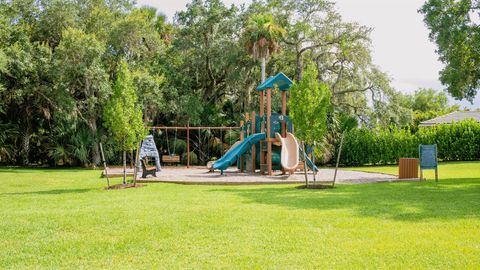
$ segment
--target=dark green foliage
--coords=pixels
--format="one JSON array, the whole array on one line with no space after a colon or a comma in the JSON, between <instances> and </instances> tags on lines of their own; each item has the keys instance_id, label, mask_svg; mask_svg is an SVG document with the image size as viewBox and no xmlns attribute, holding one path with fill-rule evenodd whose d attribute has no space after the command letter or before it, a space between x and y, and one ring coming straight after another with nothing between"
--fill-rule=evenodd
<instances>
[{"instance_id":1,"label":"dark green foliage","mask_svg":"<svg viewBox=\"0 0 480 270\"><path fill-rule=\"evenodd\" d=\"M190 164L193 165L197 165L198 163L198 158L196 153L194 152L190 152ZM187 162L187 153L183 153L185 154L182 154L182 158L181 159L183 164L186 164Z\"/></svg>"},{"instance_id":2,"label":"dark green foliage","mask_svg":"<svg viewBox=\"0 0 480 270\"><path fill-rule=\"evenodd\" d=\"M471 160L480 160L480 123L471 120L467 120L451 125L441 125L431 128L421 129L418 136L423 143L427 144L437 144L438 147L439 157L444 160L462 160L466 161Z\"/></svg>"},{"instance_id":3,"label":"dark green foliage","mask_svg":"<svg viewBox=\"0 0 480 270\"><path fill-rule=\"evenodd\" d=\"M453 96L459 99L466 99L472 101L475 96L480 85L480 55L479 51L480 47L480 34L478 22L478 14L480 10L479 0L463 0L459 1L447 0L428 0L419 11L425 15L424 20L430 31L430 39L438 45L437 52L441 61L445 64L445 68L440 72L440 79L447 87L448 92Z\"/></svg>"},{"instance_id":4,"label":"dark green foliage","mask_svg":"<svg viewBox=\"0 0 480 270\"><path fill-rule=\"evenodd\" d=\"M15 151L13 143L11 142L12 138L14 138L19 135L19 131L15 129L15 126L11 124L4 124L0 122L0 130L2 130L2 132L0 132L0 163L5 163L10 162L15 159Z\"/></svg>"},{"instance_id":5,"label":"dark green foliage","mask_svg":"<svg viewBox=\"0 0 480 270\"><path fill-rule=\"evenodd\" d=\"M371 164L375 165L396 164L400 157L418 157L418 147L420 143L425 144L437 144L439 159L447 161L457 161L480 160L480 123L470 120L460 122L448 125L447 124L421 129L418 133L413 133L408 130L398 130L394 128L387 130L380 130L356 129L352 130L346 134L341 159L341 163L345 165L366 165Z\"/></svg>"},{"instance_id":6,"label":"dark green foliage","mask_svg":"<svg viewBox=\"0 0 480 270\"><path fill-rule=\"evenodd\" d=\"M238 141L240 137L240 133L238 131L234 130L229 130L225 132L224 139L224 143L231 145Z\"/></svg>"},{"instance_id":7,"label":"dark green foliage","mask_svg":"<svg viewBox=\"0 0 480 270\"><path fill-rule=\"evenodd\" d=\"M118 64L122 60L127 60L129 69L134 73L135 83L139 95L145 94L145 99L140 100L142 108L146 113L156 112L165 107L159 100L163 97L159 94L162 77L158 68L151 64L153 59L161 50L162 39L156 29L161 26L160 19L158 25L154 9L135 9L129 0L99 1L39 1L19 0L17 1L0 1L0 123L9 123L9 129L19 131L5 133L8 137L3 147L2 162L15 163L26 165L54 164L61 165L98 165L100 161L98 142L108 143L109 134L101 137L105 132L102 121L103 110L106 102L111 94Z\"/></svg>"},{"instance_id":8,"label":"dark green foliage","mask_svg":"<svg viewBox=\"0 0 480 270\"><path fill-rule=\"evenodd\" d=\"M430 106L427 113L415 119L432 116L429 112L445 105L445 98L440 96L434 103L428 94L416 104L403 101L402 96L390 86L387 76L375 66L371 58L370 29L355 23L344 22L332 3L325 0L280 0L254 1L248 6L225 5L221 0L193 0L169 22L153 8L134 6L131 0L95 1L22 0L0 1L0 127L0 161L8 164L85 166L100 165L98 142L102 142L108 162L118 163L118 143L115 144L103 118L107 102L112 99L118 66L123 60L131 74L131 85L134 89L136 109L143 114L143 125L174 126L237 126L242 114L258 108L258 98L255 88L260 81L260 68L256 60L249 56L249 49L256 47L257 56L264 56L267 48L270 56L265 66L266 75L272 75L281 71L298 81L310 75L305 69L313 61L318 71L318 75L310 78L312 85L321 81L320 90L331 97L321 101L334 104L335 111L370 127L409 126L415 131L414 111ZM199 139L196 132L191 133L191 149L202 163L221 155L226 145L237 140L238 136L226 133L203 131ZM330 157L341 130L358 124L354 121L336 124L328 119L326 133L328 151L323 154ZM296 103L315 104L315 118L322 114L327 105L315 100L297 99ZM273 111L280 109L280 95L273 94ZM314 124L316 139L326 130ZM307 122L306 128L298 126L299 135L310 128ZM175 152L183 153L186 149L180 143ZM165 143L158 143L160 150L165 151ZM246 46L243 38L247 38L252 46ZM137 143L127 142L129 149ZM118 113L113 113L109 119L114 119ZM140 123L140 112L136 118Z\"/></svg>"},{"instance_id":9,"label":"dark green foliage","mask_svg":"<svg viewBox=\"0 0 480 270\"><path fill-rule=\"evenodd\" d=\"M66 119L55 119L56 125L49 135L46 147L47 149L47 157L50 158L49 164L54 165L62 165L76 166L88 164L91 153L91 147L94 143L94 139L90 131L84 124L80 123L71 122Z\"/></svg>"},{"instance_id":10,"label":"dark green foliage","mask_svg":"<svg viewBox=\"0 0 480 270\"><path fill-rule=\"evenodd\" d=\"M171 153L175 155L180 155L186 152L186 141L178 138L175 140L173 137L169 138L168 146L167 148L166 140L164 143L164 152L168 154L168 147L169 148Z\"/></svg>"}]
</instances>

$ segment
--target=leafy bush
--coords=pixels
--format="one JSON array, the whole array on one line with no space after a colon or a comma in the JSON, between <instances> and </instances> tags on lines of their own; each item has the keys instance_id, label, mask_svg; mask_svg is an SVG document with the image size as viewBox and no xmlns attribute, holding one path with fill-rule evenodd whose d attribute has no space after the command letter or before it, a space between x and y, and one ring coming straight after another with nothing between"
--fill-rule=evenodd
<instances>
[{"instance_id":1,"label":"leafy bush","mask_svg":"<svg viewBox=\"0 0 480 270\"><path fill-rule=\"evenodd\" d=\"M418 157L418 147L420 143L425 144L437 144L439 159L448 161L459 160L480 160L480 124L472 120L468 120L456 123L440 125L428 128L424 128L415 134L408 130L399 130L395 129L387 130L381 130L355 129L349 132L345 135L344 144L341 159L341 163L345 165L362 165L371 164L375 165L392 164L397 164L399 157Z\"/></svg>"},{"instance_id":2,"label":"leafy bush","mask_svg":"<svg viewBox=\"0 0 480 270\"><path fill-rule=\"evenodd\" d=\"M240 135L239 131L235 130L227 130L224 136L224 142L228 144L233 144L240 139Z\"/></svg>"},{"instance_id":3,"label":"leafy bush","mask_svg":"<svg viewBox=\"0 0 480 270\"><path fill-rule=\"evenodd\" d=\"M187 148L186 141L181 139L177 139L176 141L173 139L172 138L169 142L170 150L173 151L174 154L179 155L185 153Z\"/></svg>"},{"instance_id":4,"label":"leafy bush","mask_svg":"<svg viewBox=\"0 0 480 270\"><path fill-rule=\"evenodd\" d=\"M194 152L190 152L190 164L193 165L199 164L198 163L198 158L196 153ZM186 164L187 162L187 153L184 153L182 156L182 163Z\"/></svg>"},{"instance_id":5,"label":"leafy bush","mask_svg":"<svg viewBox=\"0 0 480 270\"><path fill-rule=\"evenodd\" d=\"M468 120L449 125L441 125L431 128L423 129L418 132L418 135L423 143L427 144L437 144L440 159L447 160L476 160L480 159L480 123L473 120Z\"/></svg>"}]
</instances>

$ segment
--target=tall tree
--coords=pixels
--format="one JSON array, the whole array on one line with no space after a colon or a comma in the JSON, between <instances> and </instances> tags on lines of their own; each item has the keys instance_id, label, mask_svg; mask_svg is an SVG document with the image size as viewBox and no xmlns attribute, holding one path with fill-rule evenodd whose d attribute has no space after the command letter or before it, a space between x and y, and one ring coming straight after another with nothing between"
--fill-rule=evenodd
<instances>
[{"instance_id":1,"label":"tall tree","mask_svg":"<svg viewBox=\"0 0 480 270\"><path fill-rule=\"evenodd\" d=\"M449 0L428 0L419 11L425 15L424 21L430 31L430 39L437 44L437 51L439 58L445 65L444 69L440 73L440 79L443 84L447 86L448 92L454 97L458 99L466 99L472 102L480 86L480 26L479 22L480 2L477 0L463 0L459 1Z\"/></svg>"},{"instance_id":2,"label":"tall tree","mask_svg":"<svg viewBox=\"0 0 480 270\"><path fill-rule=\"evenodd\" d=\"M177 13L175 23L178 29L169 51L167 60L171 65L172 71L168 71L170 80L174 82L173 87L177 89L180 96L176 106L177 113L173 114L175 119L196 109L195 114L203 113L202 121L206 124L225 124L231 121L226 121L236 116L230 114L226 120L225 113L231 113L222 106L230 99L234 100L235 104L239 104L238 110L243 109L242 105L249 102L244 100L236 101L241 97L248 97L248 93L253 90L256 84L252 74L253 61L246 55L245 50L239 42L242 24L238 10L235 6L227 7L219 0L194 0L187 5L187 10ZM188 103L195 99L200 100L204 106L184 107L177 105Z\"/></svg>"},{"instance_id":3,"label":"tall tree","mask_svg":"<svg viewBox=\"0 0 480 270\"><path fill-rule=\"evenodd\" d=\"M123 151L123 166L124 172L123 179L123 183L126 184L126 152L135 149L136 145L142 140L145 134L145 130L142 117L142 112L137 103L138 100L131 75L128 69L128 65L125 61L121 61L119 67L113 90L113 94L110 98L105 107L104 116L105 125L113 134L119 150Z\"/></svg>"},{"instance_id":4,"label":"tall tree","mask_svg":"<svg viewBox=\"0 0 480 270\"><path fill-rule=\"evenodd\" d=\"M408 108L413 114L413 121L410 121L410 129L414 131L418 129L418 125L423 121L427 120L458 110L460 106L456 105L450 106L448 98L446 93L444 92L437 91L433 89L427 89L423 88L417 90L414 94L408 95L403 95L402 99L400 103L404 108Z\"/></svg>"},{"instance_id":5,"label":"tall tree","mask_svg":"<svg viewBox=\"0 0 480 270\"><path fill-rule=\"evenodd\" d=\"M417 90L411 98L412 100L412 104L411 108L416 111L420 111L424 112L431 111L445 111L450 109L448 98L446 94L447 93L436 91L434 89L422 88Z\"/></svg>"},{"instance_id":6,"label":"tall tree","mask_svg":"<svg viewBox=\"0 0 480 270\"><path fill-rule=\"evenodd\" d=\"M336 109L361 119L363 123L375 123L377 119L370 119L382 114L374 114L375 110L387 106L397 93L390 85L389 77L373 63L371 55L370 28L355 23L345 22L336 10L332 2L323 0L267 0L265 4L254 2L249 8L249 12L253 14L267 12L274 14L277 21L288 32L288 36L282 41L284 52L273 58L272 66L294 76L296 80L300 80L308 62L312 61L317 65L319 81L327 84L331 93L332 103ZM379 106L371 106L375 103Z\"/></svg>"},{"instance_id":7,"label":"tall tree","mask_svg":"<svg viewBox=\"0 0 480 270\"><path fill-rule=\"evenodd\" d=\"M265 82L266 64L267 59L274 53L280 51L280 46L279 41L286 36L286 31L274 21L272 14L263 13L254 15L248 20L244 33L245 45L250 55L257 59L261 59L261 81Z\"/></svg>"},{"instance_id":8,"label":"tall tree","mask_svg":"<svg viewBox=\"0 0 480 270\"><path fill-rule=\"evenodd\" d=\"M9 119L16 124L21 131L18 148L19 150L19 163L26 165L30 164L30 153L31 139L34 134L41 126L43 121L48 121L51 117L55 109L61 106L64 93L56 93L52 83L50 72L52 57L52 52L50 48L43 44L35 43L31 43L25 35L19 34L21 38L5 50L5 54L8 58L7 67L0 77L7 91L0 92L1 98L6 104L6 114L10 116Z\"/></svg>"},{"instance_id":9,"label":"tall tree","mask_svg":"<svg viewBox=\"0 0 480 270\"><path fill-rule=\"evenodd\" d=\"M68 28L62 34L63 38L56 49L54 55L55 60L54 67L57 87L63 92L68 92L70 97L71 113L88 127L94 141L90 142L92 146L91 156L91 160L94 165L100 165L100 153L97 142L98 119L106 100L110 93L110 89L109 76L102 63L102 58L105 52L105 45L98 41L94 34L86 34L81 30L72 28Z\"/></svg>"}]
</instances>

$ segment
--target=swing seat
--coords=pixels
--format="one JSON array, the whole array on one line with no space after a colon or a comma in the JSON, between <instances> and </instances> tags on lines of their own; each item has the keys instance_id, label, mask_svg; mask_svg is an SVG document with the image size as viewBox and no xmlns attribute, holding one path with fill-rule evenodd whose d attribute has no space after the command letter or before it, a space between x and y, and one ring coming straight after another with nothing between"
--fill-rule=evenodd
<instances>
[{"instance_id":1,"label":"swing seat","mask_svg":"<svg viewBox=\"0 0 480 270\"><path fill-rule=\"evenodd\" d=\"M163 155L162 158L162 162L167 163L180 163L180 156L178 155Z\"/></svg>"}]
</instances>

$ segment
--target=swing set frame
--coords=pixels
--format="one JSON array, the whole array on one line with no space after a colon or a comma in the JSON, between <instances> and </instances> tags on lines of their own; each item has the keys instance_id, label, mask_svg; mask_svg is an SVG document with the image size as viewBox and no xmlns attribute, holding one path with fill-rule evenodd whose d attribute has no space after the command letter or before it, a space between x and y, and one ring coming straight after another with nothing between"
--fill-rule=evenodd
<instances>
[{"instance_id":1,"label":"swing set frame","mask_svg":"<svg viewBox=\"0 0 480 270\"><path fill-rule=\"evenodd\" d=\"M146 128L149 130L164 130L168 133L168 130L174 130L178 131L179 130L186 131L186 142L187 164L187 168L191 167L190 166L190 131L199 130L197 131L206 130L218 130L222 131L229 130L240 130L242 126L223 127L225 126L203 126L193 127L188 124L185 126L147 126ZM174 150L175 152L175 148L174 146Z\"/></svg>"}]
</instances>

